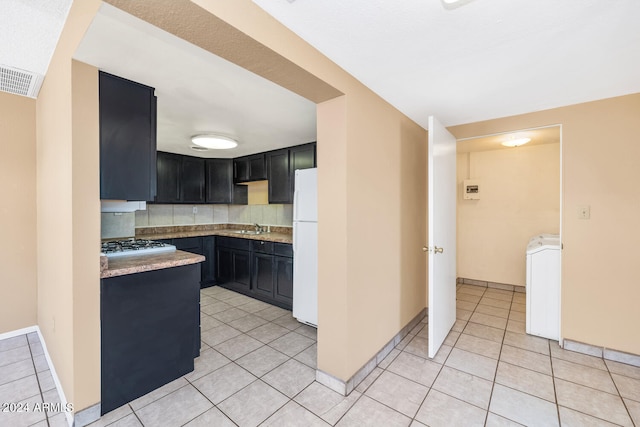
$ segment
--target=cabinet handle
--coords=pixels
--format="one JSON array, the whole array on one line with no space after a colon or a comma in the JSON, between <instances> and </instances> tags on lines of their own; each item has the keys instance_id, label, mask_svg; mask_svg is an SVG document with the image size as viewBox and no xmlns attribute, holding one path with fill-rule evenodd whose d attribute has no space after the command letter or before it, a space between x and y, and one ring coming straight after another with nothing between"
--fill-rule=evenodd
<instances>
[{"instance_id":1,"label":"cabinet handle","mask_svg":"<svg viewBox=\"0 0 640 427\"><path fill-rule=\"evenodd\" d=\"M263 245L266 243L263 241L261 241L260 244Z\"/></svg>"}]
</instances>

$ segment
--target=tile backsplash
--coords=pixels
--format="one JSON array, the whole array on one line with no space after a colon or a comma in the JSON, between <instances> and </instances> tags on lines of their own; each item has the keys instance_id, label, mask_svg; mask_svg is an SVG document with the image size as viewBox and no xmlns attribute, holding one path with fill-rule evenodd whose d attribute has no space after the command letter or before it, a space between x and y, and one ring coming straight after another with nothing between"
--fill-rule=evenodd
<instances>
[{"instance_id":1,"label":"tile backsplash","mask_svg":"<svg viewBox=\"0 0 640 427\"><path fill-rule=\"evenodd\" d=\"M293 218L293 210L291 204L281 205L272 204L268 205L155 205L147 205L147 211L135 211L135 227L181 225L206 224L252 224L257 223L261 225L292 226Z\"/></svg>"},{"instance_id":2,"label":"tile backsplash","mask_svg":"<svg viewBox=\"0 0 640 427\"><path fill-rule=\"evenodd\" d=\"M101 213L101 238L105 239L127 238L135 236L135 216L134 212L129 212L125 213Z\"/></svg>"}]
</instances>

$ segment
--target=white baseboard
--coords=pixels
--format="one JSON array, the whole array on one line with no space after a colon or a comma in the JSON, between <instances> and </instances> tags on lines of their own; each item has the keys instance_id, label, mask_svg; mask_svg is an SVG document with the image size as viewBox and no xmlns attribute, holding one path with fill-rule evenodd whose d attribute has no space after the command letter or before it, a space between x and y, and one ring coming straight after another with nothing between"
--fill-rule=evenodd
<instances>
[{"instance_id":1,"label":"white baseboard","mask_svg":"<svg viewBox=\"0 0 640 427\"><path fill-rule=\"evenodd\" d=\"M69 403L66 398L62 385L55 369L55 367L48 351L46 343L38 325L28 327L0 334L0 340L11 338L22 335L26 335L36 332L41 344L46 361L53 379L63 408ZM74 412L65 412L65 416L68 424L70 427L74 427ZM86 422L85 425L98 419L99 417L99 409L97 410L98 416L90 421ZM86 411L84 410L79 413L80 415ZM84 418L89 418L85 416Z\"/></svg>"},{"instance_id":2,"label":"white baseboard","mask_svg":"<svg viewBox=\"0 0 640 427\"><path fill-rule=\"evenodd\" d=\"M400 342L428 313L428 309L424 308L386 344L363 366L348 380L344 381L335 377L330 374L319 369L316 370L316 381L337 392L345 396L349 395L384 359Z\"/></svg>"}]
</instances>

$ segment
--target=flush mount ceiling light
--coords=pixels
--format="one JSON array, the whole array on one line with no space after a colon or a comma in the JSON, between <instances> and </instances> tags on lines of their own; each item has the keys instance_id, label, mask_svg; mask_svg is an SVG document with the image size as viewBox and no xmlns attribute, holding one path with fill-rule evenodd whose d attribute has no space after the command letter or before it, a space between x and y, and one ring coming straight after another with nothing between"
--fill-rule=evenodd
<instances>
[{"instance_id":1,"label":"flush mount ceiling light","mask_svg":"<svg viewBox=\"0 0 640 427\"><path fill-rule=\"evenodd\" d=\"M237 147L238 142L232 138L220 135L212 134L203 134L201 135L196 135L191 138L192 143L198 146L203 147L207 149L231 149Z\"/></svg>"},{"instance_id":2,"label":"flush mount ceiling light","mask_svg":"<svg viewBox=\"0 0 640 427\"><path fill-rule=\"evenodd\" d=\"M531 138L525 138L527 137L523 138L510 139L506 141L502 142L502 145L508 147L517 147L525 144L531 141Z\"/></svg>"},{"instance_id":3,"label":"flush mount ceiling light","mask_svg":"<svg viewBox=\"0 0 640 427\"><path fill-rule=\"evenodd\" d=\"M474 0L441 0L442 4L445 9L455 9L469 3Z\"/></svg>"}]
</instances>

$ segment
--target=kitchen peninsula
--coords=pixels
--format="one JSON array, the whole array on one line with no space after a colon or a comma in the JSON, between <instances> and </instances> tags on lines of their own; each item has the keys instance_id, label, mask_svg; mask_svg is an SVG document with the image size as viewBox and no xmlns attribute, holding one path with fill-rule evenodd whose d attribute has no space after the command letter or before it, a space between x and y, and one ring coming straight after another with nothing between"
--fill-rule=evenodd
<instances>
[{"instance_id":1,"label":"kitchen peninsula","mask_svg":"<svg viewBox=\"0 0 640 427\"><path fill-rule=\"evenodd\" d=\"M204 256L181 251L148 255L134 255L108 259L101 272L101 415L109 412L193 370L195 357L199 356L200 344L200 263L205 260Z\"/></svg>"}]
</instances>

